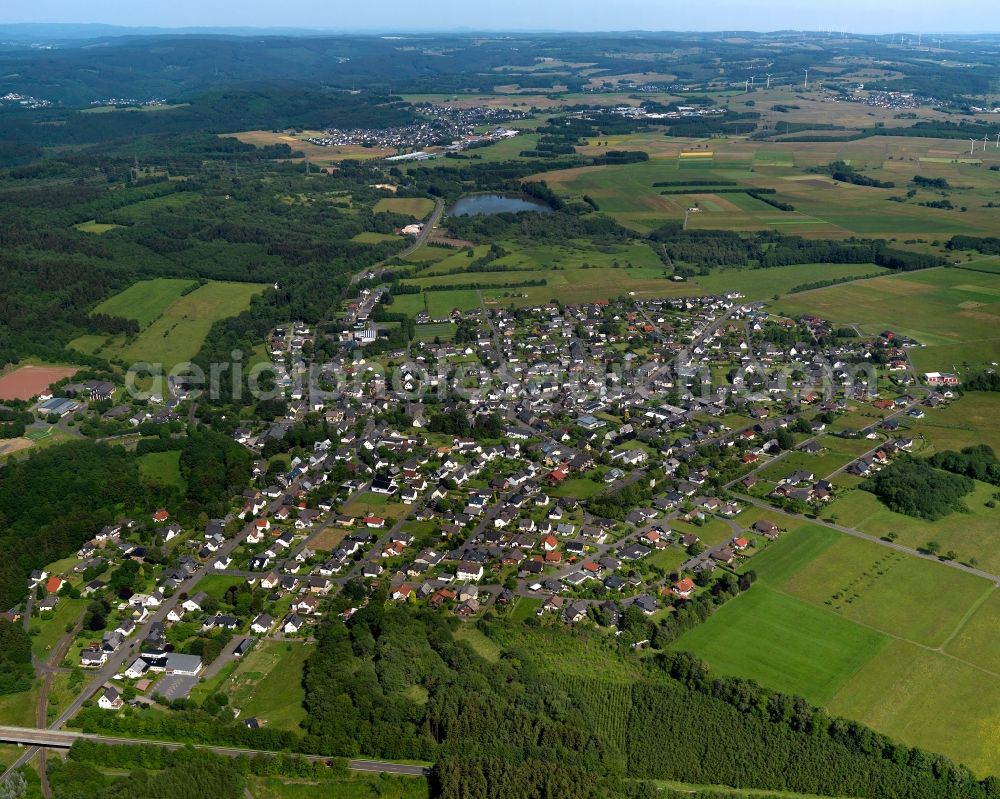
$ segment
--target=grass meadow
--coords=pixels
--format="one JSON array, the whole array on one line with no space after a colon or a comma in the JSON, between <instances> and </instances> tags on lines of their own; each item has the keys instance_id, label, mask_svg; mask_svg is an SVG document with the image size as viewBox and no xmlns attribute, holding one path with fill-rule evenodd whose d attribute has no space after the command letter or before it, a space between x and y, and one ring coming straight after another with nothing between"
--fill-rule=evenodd
<instances>
[{"instance_id":1,"label":"grass meadow","mask_svg":"<svg viewBox=\"0 0 1000 799\"><path fill-rule=\"evenodd\" d=\"M258 284L212 281L183 296L179 293L192 281L160 279L138 283L101 304L95 311L109 313L116 312L141 322L145 326L133 340L127 340L122 336L110 338L87 336L74 340L73 346L89 353L133 363L139 362L162 363L166 369L191 359L200 349L214 322L239 314L249 306L251 299L264 289Z\"/></svg>"},{"instance_id":2,"label":"grass meadow","mask_svg":"<svg viewBox=\"0 0 1000 799\"><path fill-rule=\"evenodd\" d=\"M94 309L95 313L99 313L137 320L142 328L147 327L158 318L174 303L179 300L184 290L192 286L194 281L189 279L157 278L140 281L103 302Z\"/></svg>"},{"instance_id":3,"label":"grass meadow","mask_svg":"<svg viewBox=\"0 0 1000 799\"><path fill-rule=\"evenodd\" d=\"M373 209L376 213L383 212L389 212L412 216L423 220L434 208L434 201L426 198L385 198L378 201Z\"/></svg>"},{"instance_id":4,"label":"grass meadow","mask_svg":"<svg viewBox=\"0 0 1000 799\"><path fill-rule=\"evenodd\" d=\"M720 673L749 677L778 690L802 695L834 713L857 719L906 743L941 752L985 775L1000 768L995 731L1000 720L1000 689L995 678L1000 602L993 582L926 560L916 558L818 525L806 524L793 529L748 562L759 578L752 590L726 604L707 622L683 636L674 647L695 652Z\"/></svg>"},{"instance_id":5,"label":"grass meadow","mask_svg":"<svg viewBox=\"0 0 1000 799\"><path fill-rule=\"evenodd\" d=\"M814 313L839 324L856 323L867 333L877 333L887 328L912 336L925 346L911 350L911 358L918 371L939 370L962 370L965 365L989 363L1000 359L1000 275L961 269L938 268L860 281L786 296L776 304L776 309L795 318L804 313Z\"/></svg>"},{"instance_id":6,"label":"grass meadow","mask_svg":"<svg viewBox=\"0 0 1000 799\"><path fill-rule=\"evenodd\" d=\"M173 486L183 490L185 486L185 482L181 474L179 465L180 451L168 451L148 453L139 458L139 465L140 473L144 478L162 485Z\"/></svg>"}]
</instances>

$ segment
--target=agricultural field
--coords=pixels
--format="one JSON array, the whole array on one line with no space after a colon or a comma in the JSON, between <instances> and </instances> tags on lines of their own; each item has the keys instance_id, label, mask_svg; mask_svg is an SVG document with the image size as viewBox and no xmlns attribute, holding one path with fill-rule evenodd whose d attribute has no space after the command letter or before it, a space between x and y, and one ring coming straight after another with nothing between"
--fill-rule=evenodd
<instances>
[{"instance_id":1,"label":"agricultural field","mask_svg":"<svg viewBox=\"0 0 1000 799\"><path fill-rule=\"evenodd\" d=\"M147 327L158 318L194 284L191 279L157 278L138 282L103 302L95 308L93 312L137 320L142 328Z\"/></svg>"},{"instance_id":2,"label":"agricultural field","mask_svg":"<svg viewBox=\"0 0 1000 799\"><path fill-rule=\"evenodd\" d=\"M993 573L1000 574L1000 554L994 544L996 531L1000 521L1000 508L990 507L986 503L996 502L997 487L977 482L974 491L964 499L968 512L954 512L936 521L927 521L896 513L890 510L872 494L859 489L848 493L830 504L825 512L827 516L835 515L838 523L875 536L894 535L899 543L916 548L922 548L934 541L943 553L954 553L957 560L975 565Z\"/></svg>"},{"instance_id":3,"label":"agricultural field","mask_svg":"<svg viewBox=\"0 0 1000 799\"><path fill-rule=\"evenodd\" d=\"M374 207L374 212L389 212L412 216L421 219L429 215L434 208L434 201L426 198L385 198L378 201Z\"/></svg>"},{"instance_id":4,"label":"agricultural field","mask_svg":"<svg viewBox=\"0 0 1000 799\"><path fill-rule=\"evenodd\" d=\"M263 130L253 130L221 135L237 138L246 143L261 147L276 144L287 144L295 152L303 154L289 160L301 161L305 155L314 163L331 163L336 161L379 158L394 154L394 149L349 145L325 147L310 143L305 139L324 135L321 131L304 131L296 134Z\"/></svg>"},{"instance_id":5,"label":"agricultural field","mask_svg":"<svg viewBox=\"0 0 1000 799\"><path fill-rule=\"evenodd\" d=\"M977 733L1000 723L1000 691L992 677L997 593L991 581L814 524L803 524L791 530L748 562L759 578L752 590L728 603L704 624L681 637L675 648L693 651L721 673L749 677L778 690L800 694L838 714L857 719L904 742L942 752L982 774L996 770L1000 762L991 737ZM979 686L984 693L978 701L972 700Z\"/></svg>"},{"instance_id":6,"label":"agricultural field","mask_svg":"<svg viewBox=\"0 0 1000 799\"><path fill-rule=\"evenodd\" d=\"M706 623L685 634L677 644L677 648L694 652L720 674L748 677L776 689L803 696L813 702L824 703L830 700L849 677L885 643L882 636L794 598L775 591L763 585L757 585L749 592L724 606Z\"/></svg>"},{"instance_id":7,"label":"agricultural field","mask_svg":"<svg viewBox=\"0 0 1000 799\"><path fill-rule=\"evenodd\" d=\"M711 274L690 279L686 284L692 293L720 294L729 291L738 291L751 301L766 300L788 293L790 289L819 281L832 280L860 279L888 274L888 270L873 264L801 264L772 267L765 270L724 268L711 270Z\"/></svg>"},{"instance_id":8,"label":"agricultural field","mask_svg":"<svg viewBox=\"0 0 1000 799\"><path fill-rule=\"evenodd\" d=\"M351 240L358 243L375 244L379 244L388 241L398 241L400 237L393 235L366 231L356 235Z\"/></svg>"},{"instance_id":9,"label":"agricultural field","mask_svg":"<svg viewBox=\"0 0 1000 799\"><path fill-rule=\"evenodd\" d=\"M1000 154L990 150L980 159L962 159L963 144L952 140L886 137L840 142L752 142L742 138L714 139L709 150L694 140L666 137L656 131L600 138L613 148L649 152L650 161L616 166L574 168L534 175L568 197L590 196L622 224L644 233L668 221L683 221L687 208L698 207L699 211L688 215L689 229L761 230L769 228L796 235L831 237L862 235L885 237L948 236L957 233L974 233L995 226L995 211L985 206L1000 188L1000 175L986 168L1000 161ZM744 194L714 193L711 187L691 187L691 193L662 195L657 181L733 181L737 187L775 189L777 198L794 206L796 211L784 212ZM895 188L883 189L842 184L806 170L841 159L879 180L895 183ZM940 198L940 192L919 190L916 196L903 202L887 202L889 197L903 195L915 174L946 178L954 188L947 193L956 208L949 210L924 207L920 203ZM579 151L595 156L603 150L594 142Z\"/></svg>"},{"instance_id":10,"label":"agricultural field","mask_svg":"<svg viewBox=\"0 0 1000 799\"><path fill-rule=\"evenodd\" d=\"M467 311L481 306L480 293L474 289L448 289L437 291L427 291L417 294L406 294L395 297L392 308L394 312L405 313L412 316L425 310L429 313L432 319L448 318L454 310Z\"/></svg>"},{"instance_id":11,"label":"agricultural field","mask_svg":"<svg viewBox=\"0 0 1000 799\"><path fill-rule=\"evenodd\" d=\"M52 384L76 373L77 367L57 366L51 366L38 364L29 364L21 366L14 366L0 373L0 400L9 399L18 399L27 400L39 394Z\"/></svg>"},{"instance_id":12,"label":"agricultural field","mask_svg":"<svg viewBox=\"0 0 1000 799\"><path fill-rule=\"evenodd\" d=\"M1000 429L995 422L1000 416L1000 394L984 392L967 392L958 400L942 407L927 410L925 417L914 424L912 432L918 435L933 451L956 450L980 444L987 444L1000 454Z\"/></svg>"},{"instance_id":13,"label":"agricultural field","mask_svg":"<svg viewBox=\"0 0 1000 799\"><path fill-rule=\"evenodd\" d=\"M451 341L454 337L456 332L456 327L450 323L430 323L417 326L414 340L418 342L431 342L435 340L439 340L443 342Z\"/></svg>"},{"instance_id":14,"label":"agricultural field","mask_svg":"<svg viewBox=\"0 0 1000 799\"><path fill-rule=\"evenodd\" d=\"M118 336L107 343L102 339L98 349L88 352L128 363L162 363L165 369L190 360L200 349L211 327L216 321L237 315L248 307L252 298L263 290L263 286L256 284L211 281L180 297L178 282L189 286L191 281L169 281L166 286L167 292L176 292L176 296L169 304L157 299L149 287L138 284L126 290L144 301L139 311L151 322L131 341ZM128 304L117 295L103 304L127 310ZM72 344L82 350L84 344L78 339ZM142 283L157 283L160 281L145 281Z\"/></svg>"},{"instance_id":15,"label":"agricultural field","mask_svg":"<svg viewBox=\"0 0 1000 799\"><path fill-rule=\"evenodd\" d=\"M911 336L925 346L911 350L911 358L918 371L938 370L961 371L965 365L980 365L1000 360L1000 335L996 323L1000 316L1000 275L961 269L936 268L860 281L786 296L774 306L781 313L795 317L805 313L814 313L837 324L858 324L865 333L877 333L888 328Z\"/></svg>"}]
</instances>

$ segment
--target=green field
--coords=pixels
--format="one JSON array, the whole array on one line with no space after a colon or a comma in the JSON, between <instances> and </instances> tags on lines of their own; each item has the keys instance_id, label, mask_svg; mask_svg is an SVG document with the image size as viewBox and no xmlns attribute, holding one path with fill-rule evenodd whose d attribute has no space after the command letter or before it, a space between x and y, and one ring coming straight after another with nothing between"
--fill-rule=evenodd
<instances>
[{"instance_id":1,"label":"green field","mask_svg":"<svg viewBox=\"0 0 1000 799\"><path fill-rule=\"evenodd\" d=\"M385 198L378 201L374 207L374 212L389 212L407 215L422 219L429 215L434 207L434 201L426 198Z\"/></svg>"},{"instance_id":2,"label":"green field","mask_svg":"<svg viewBox=\"0 0 1000 799\"><path fill-rule=\"evenodd\" d=\"M904 742L944 753L981 773L995 772L1000 764L993 731L1000 722L1000 687L992 677L996 657L998 594L990 581L813 524L791 530L748 563L759 577L756 585L676 642L676 649L693 651L720 673L749 677L778 690L799 694L835 713L860 720ZM971 701L980 688L983 694L979 702Z\"/></svg>"},{"instance_id":3,"label":"green field","mask_svg":"<svg viewBox=\"0 0 1000 799\"><path fill-rule=\"evenodd\" d=\"M448 318L453 310L466 311L480 307L481 303L478 290L472 289L447 289L449 290L428 291L417 294L405 294L395 298L392 306L394 311L414 315L425 310L429 313L432 319Z\"/></svg>"},{"instance_id":4,"label":"green field","mask_svg":"<svg viewBox=\"0 0 1000 799\"><path fill-rule=\"evenodd\" d=\"M66 627L76 622L83 613L88 603L86 599L72 599L68 597L62 597L54 610L50 619L32 622L32 627L38 626L40 630L39 634L32 637L32 651L40 659L44 661L50 656L51 650L66 633Z\"/></svg>"},{"instance_id":5,"label":"green field","mask_svg":"<svg viewBox=\"0 0 1000 799\"><path fill-rule=\"evenodd\" d=\"M707 622L683 636L675 648L694 652L720 673L751 678L771 687L799 695L819 704L829 701L853 674L885 644L884 636L839 618L835 615L761 584L726 604Z\"/></svg>"},{"instance_id":6,"label":"green field","mask_svg":"<svg viewBox=\"0 0 1000 799\"><path fill-rule=\"evenodd\" d=\"M390 234L385 234L373 232L362 232L353 237L351 240L358 243L377 244L389 241L399 241L400 237Z\"/></svg>"},{"instance_id":7,"label":"green field","mask_svg":"<svg viewBox=\"0 0 1000 799\"><path fill-rule=\"evenodd\" d=\"M94 312L137 320L143 328L147 327L158 318L172 305L181 298L183 291L191 287L194 282L189 279L158 278L138 282L95 307Z\"/></svg>"},{"instance_id":8,"label":"green field","mask_svg":"<svg viewBox=\"0 0 1000 799\"><path fill-rule=\"evenodd\" d=\"M723 293L727 291L738 291L751 300L765 300L774 296L787 294L789 290L795 287L820 281L864 278L888 273L885 269L872 264L804 264L773 267L763 270L741 269L715 269L710 275L693 277L688 286L701 286L705 293Z\"/></svg>"},{"instance_id":9,"label":"green field","mask_svg":"<svg viewBox=\"0 0 1000 799\"><path fill-rule=\"evenodd\" d=\"M995 671L985 671L941 653L899 640L893 640L852 678L828 705L831 712L859 720L898 740L944 754L967 765L980 775L997 772L1000 762L997 734L1000 723L1000 690Z\"/></svg>"},{"instance_id":10,"label":"green field","mask_svg":"<svg viewBox=\"0 0 1000 799\"><path fill-rule=\"evenodd\" d=\"M1000 316L1000 275L956 269L936 268L851 283L788 296L778 302L775 307L782 313L795 317L805 313L814 313L835 323L858 323L866 332L877 333L887 328L912 336L927 346L910 351L917 371L940 370L961 370L964 364L982 364L1000 360L1000 333L996 324Z\"/></svg>"},{"instance_id":11,"label":"green field","mask_svg":"<svg viewBox=\"0 0 1000 799\"><path fill-rule=\"evenodd\" d=\"M979 444L987 444L1000 454L1000 427L994 421L1000 417L1000 394L983 392L967 392L958 400L946 406L927 411L925 417L914 424L913 432L921 436L936 450L958 449Z\"/></svg>"},{"instance_id":12,"label":"green field","mask_svg":"<svg viewBox=\"0 0 1000 799\"><path fill-rule=\"evenodd\" d=\"M90 220L73 226L78 231L95 234L102 234L114 229L121 227L120 225L105 223L98 223L94 220Z\"/></svg>"},{"instance_id":13,"label":"green field","mask_svg":"<svg viewBox=\"0 0 1000 799\"><path fill-rule=\"evenodd\" d=\"M606 490L607 486L602 481L594 481L587 477L567 478L548 492L552 497L569 497L580 500L586 500Z\"/></svg>"},{"instance_id":14,"label":"green field","mask_svg":"<svg viewBox=\"0 0 1000 799\"><path fill-rule=\"evenodd\" d=\"M16 726L32 727L36 726L36 707L41 684L36 680L32 688L26 691L0 696L0 724ZM8 763L16 759L16 755Z\"/></svg>"},{"instance_id":15,"label":"green field","mask_svg":"<svg viewBox=\"0 0 1000 799\"><path fill-rule=\"evenodd\" d=\"M215 598L221 600L229 588L243 583L245 580L241 577L230 575L213 574L209 573L200 580L197 585L197 590L202 591Z\"/></svg>"},{"instance_id":16,"label":"green field","mask_svg":"<svg viewBox=\"0 0 1000 799\"><path fill-rule=\"evenodd\" d=\"M241 708L241 718L255 717L267 722L268 726L285 730L296 730L305 718L304 697L301 681L303 666L312 649L310 644L262 641L247 655L243 658L231 676L220 685L219 689L229 695L231 706Z\"/></svg>"},{"instance_id":17,"label":"green field","mask_svg":"<svg viewBox=\"0 0 1000 799\"><path fill-rule=\"evenodd\" d=\"M456 331L455 325L448 323L430 323L417 326L414 338L416 342L430 342L439 339L444 342L450 341L454 338Z\"/></svg>"},{"instance_id":18,"label":"green field","mask_svg":"<svg viewBox=\"0 0 1000 799\"><path fill-rule=\"evenodd\" d=\"M140 474L148 480L167 486L174 486L183 490L185 486L185 482L181 474L179 465L180 451L169 451L149 453L140 457L139 462Z\"/></svg>"},{"instance_id":19,"label":"green field","mask_svg":"<svg viewBox=\"0 0 1000 799\"><path fill-rule=\"evenodd\" d=\"M145 362L153 364L162 363L166 369L189 360L199 351L210 328L216 321L237 315L247 308L252 298L263 290L263 286L256 284L221 282L212 281L188 294L174 297L171 302L163 307L151 323L131 342L118 337L111 346L102 347L101 354L106 357L118 359L130 363ZM123 295L117 295L105 302L127 308L127 304L118 299ZM150 298L145 313L147 317L158 304ZM176 282L172 282L169 290L177 290ZM179 281L189 285L190 281Z\"/></svg>"},{"instance_id":20,"label":"green field","mask_svg":"<svg viewBox=\"0 0 1000 799\"><path fill-rule=\"evenodd\" d=\"M891 511L872 494L861 490L851 491L830 505L825 514L836 514L839 523L879 537L893 533L898 542L916 548L936 541L942 553L954 551L960 561L971 562L992 573L1000 574L1000 552L995 545L996 531L1000 525L1000 508L986 507L998 490L994 486L976 482L975 491L963 499L969 512L963 513L954 512L933 522L902 515Z\"/></svg>"}]
</instances>

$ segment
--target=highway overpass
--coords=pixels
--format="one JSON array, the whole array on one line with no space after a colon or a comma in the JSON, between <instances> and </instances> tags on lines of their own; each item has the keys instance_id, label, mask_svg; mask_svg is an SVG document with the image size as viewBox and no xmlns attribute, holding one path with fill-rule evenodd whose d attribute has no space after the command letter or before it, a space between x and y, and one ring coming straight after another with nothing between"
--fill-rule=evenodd
<instances>
[{"instance_id":1,"label":"highway overpass","mask_svg":"<svg viewBox=\"0 0 1000 799\"><path fill-rule=\"evenodd\" d=\"M185 745L174 742L137 739L89 734L73 731L53 730L6 726L0 726L0 742L20 744L27 746L66 749L70 748L76 740L83 739L97 743L113 745L129 745L146 744L175 749ZM423 766L362 759L348 760L348 768L353 771L397 774L413 776L428 776L431 770ZM231 747L224 747L205 745L192 745L196 748L233 757L241 755L253 756L258 755L275 755L280 753ZM331 758L323 756L302 756L313 762L324 762Z\"/></svg>"}]
</instances>

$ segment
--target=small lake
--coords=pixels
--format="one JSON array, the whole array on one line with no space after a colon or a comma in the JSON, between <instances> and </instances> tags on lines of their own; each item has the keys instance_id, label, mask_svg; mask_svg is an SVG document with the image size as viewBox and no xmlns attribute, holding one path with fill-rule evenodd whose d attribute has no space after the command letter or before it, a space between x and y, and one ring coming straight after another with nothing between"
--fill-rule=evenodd
<instances>
[{"instance_id":1,"label":"small lake","mask_svg":"<svg viewBox=\"0 0 1000 799\"><path fill-rule=\"evenodd\" d=\"M449 216L491 215L502 213L534 212L543 213L551 213L552 209L546 204L537 200L521 197L512 197L495 194L479 194L460 198L448 212Z\"/></svg>"}]
</instances>

